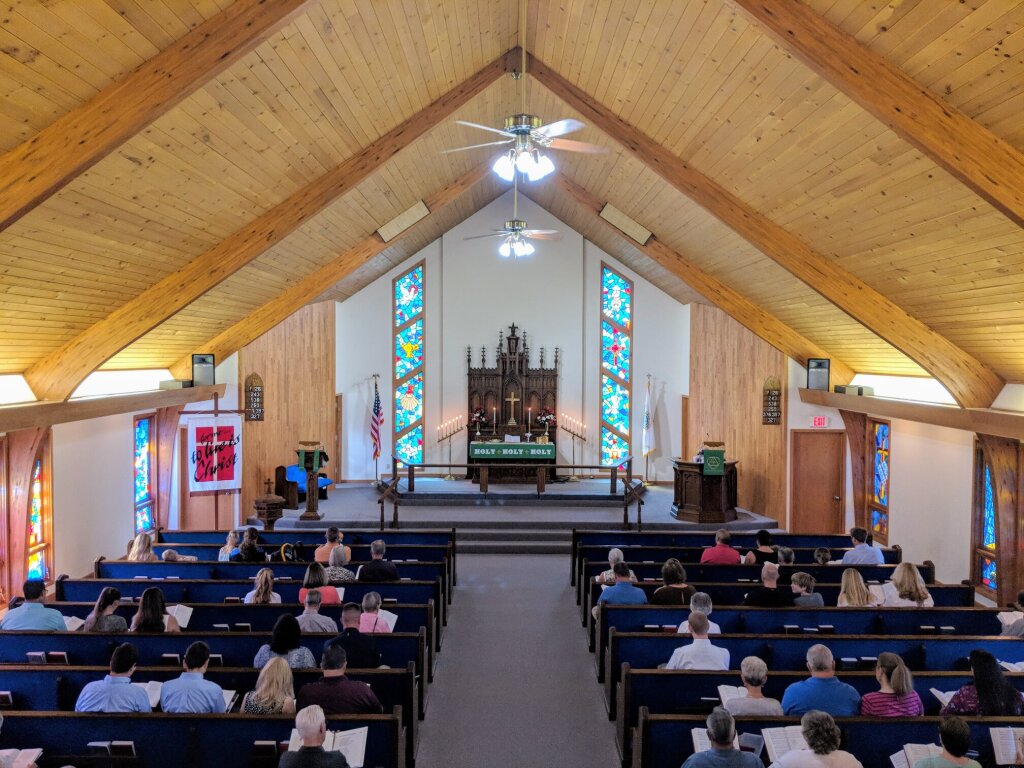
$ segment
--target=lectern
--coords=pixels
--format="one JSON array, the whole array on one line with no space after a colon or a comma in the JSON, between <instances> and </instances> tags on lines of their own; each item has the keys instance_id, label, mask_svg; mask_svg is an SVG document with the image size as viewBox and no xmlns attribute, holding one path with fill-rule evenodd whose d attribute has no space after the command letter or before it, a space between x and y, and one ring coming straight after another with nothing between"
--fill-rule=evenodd
<instances>
[{"instance_id":1,"label":"lectern","mask_svg":"<svg viewBox=\"0 0 1024 768\"><path fill-rule=\"evenodd\" d=\"M671 510L675 519L698 523L722 523L736 520L737 486L737 461L725 461L723 474L712 475L705 472L705 464L696 462L685 461L680 458L673 458L674 478L674 500Z\"/></svg>"},{"instance_id":2,"label":"lectern","mask_svg":"<svg viewBox=\"0 0 1024 768\"><path fill-rule=\"evenodd\" d=\"M318 512L319 482L319 469L329 462L329 458L319 441L299 441L302 448L296 449L298 460L298 467L306 471L307 475L306 486L306 508L299 519L305 521L317 521L322 519L323 515Z\"/></svg>"}]
</instances>

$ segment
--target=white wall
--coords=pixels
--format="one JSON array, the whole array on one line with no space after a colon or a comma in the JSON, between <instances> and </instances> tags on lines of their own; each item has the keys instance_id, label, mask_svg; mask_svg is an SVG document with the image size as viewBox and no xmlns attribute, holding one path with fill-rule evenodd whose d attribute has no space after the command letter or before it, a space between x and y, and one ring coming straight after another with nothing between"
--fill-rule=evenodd
<instances>
[{"instance_id":1,"label":"white wall","mask_svg":"<svg viewBox=\"0 0 1024 768\"><path fill-rule=\"evenodd\" d=\"M555 346L561 348L559 410L587 422L592 437L584 457L590 463L597 459L599 363L599 271L602 260L636 282L634 333L634 447L638 453L643 407L645 373L651 373L657 446L651 466L660 480L671 477L667 456L676 455L679 448L680 396L688 392L689 346L689 309L621 265L528 199L520 198L520 214L533 228L554 228L563 233L560 241L539 243L535 255L517 260L500 258L495 241L466 241L464 237L487 232L512 216L510 192L489 205L398 267L337 306L337 391L344 395L344 439L343 478L362 481L373 476L368 430L373 388L371 374L380 373L385 422L380 473L389 472L392 421L391 364L391 280L421 260L426 260L425 302L427 318L426 356L425 461L443 462L448 450L435 445L437 424L466 413L466 346L471 346L473 365L480 365L480 346L486 347L488 365L494 364L498 333L514 321L527 335L533 365L539 365L540 347L546 348L548 366L553 363ZM465 457L465 435L458 435L453 445L453 460ZM559 441L559 455L567 462L571 454L570 441Z\"/></svg>"},{"instance_id":2,"label":"white wall","mask_svg":"<svg viewBox=\"0 0 1024 768\"><path fill-rule=\"evenodd\" d=\"M1018 383L1010 383L1005 385L1000 394L992 405L993 408L1024 412L1024 384Z\"/></svg>"}]
</instances>

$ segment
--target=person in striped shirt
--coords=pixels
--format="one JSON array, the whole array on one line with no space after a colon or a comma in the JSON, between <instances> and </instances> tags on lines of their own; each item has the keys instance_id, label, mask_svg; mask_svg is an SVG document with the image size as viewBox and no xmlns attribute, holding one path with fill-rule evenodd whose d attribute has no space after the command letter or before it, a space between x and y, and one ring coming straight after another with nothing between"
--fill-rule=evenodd
<instances>
[{"instance_id":1,"label":"person in striped shirt","mask_svg":"<svg viewBox=\"0 0 1024 768\"><path fill-rule=\"evenodd\" d=\"M860 712L861 716L886 717L910 717L923 715L923 705L918 694L914 689L912 675L902 658L896 653L883 652L879 655L875 670L875 675L880 687L879 691L865 694L861 699Z\"/></svg>"}]
</instances>

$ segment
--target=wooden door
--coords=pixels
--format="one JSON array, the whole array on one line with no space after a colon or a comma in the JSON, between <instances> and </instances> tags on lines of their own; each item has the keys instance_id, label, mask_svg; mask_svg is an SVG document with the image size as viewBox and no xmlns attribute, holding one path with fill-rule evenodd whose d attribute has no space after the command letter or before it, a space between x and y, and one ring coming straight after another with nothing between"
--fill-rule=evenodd
<instances>
[{"instance_id":1,"label":"wooden door","mask_svg":"<svg viewBox=\"0 0 1024 768\"><path fill-rule=\"evenodd\" d=\"M845 506L844 501L845 479L845 432L841 430L791 430L791 460L790 531L796 533L843 533L845 529Z\"/></svg>"}]
</instances>

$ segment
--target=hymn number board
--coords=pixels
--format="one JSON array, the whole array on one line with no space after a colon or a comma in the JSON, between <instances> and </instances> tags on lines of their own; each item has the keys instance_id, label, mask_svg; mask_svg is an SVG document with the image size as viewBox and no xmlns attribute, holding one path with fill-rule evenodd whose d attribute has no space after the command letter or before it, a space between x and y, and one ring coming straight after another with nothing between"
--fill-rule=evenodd
<instances>
[{"instance_id":1,"label":"hymn number board","mask_svg":"<svg viewBox=\"0 0 1024 768\"><path fill-rule=\"evenodd\" d=\"M774 378L768 378L763 385L763 398L762 421L763 425L777 425L781 424L782 416L782 398L781 385L778 379Z\"/></svg>"}]
</instances>

